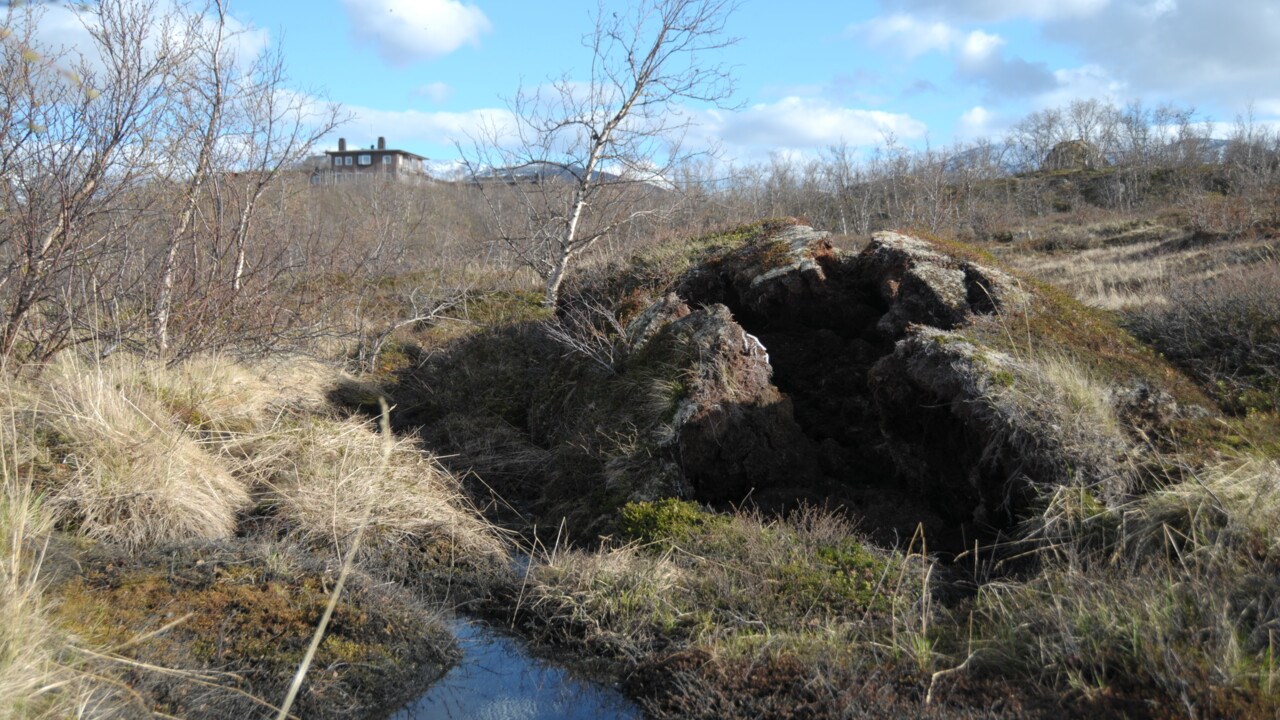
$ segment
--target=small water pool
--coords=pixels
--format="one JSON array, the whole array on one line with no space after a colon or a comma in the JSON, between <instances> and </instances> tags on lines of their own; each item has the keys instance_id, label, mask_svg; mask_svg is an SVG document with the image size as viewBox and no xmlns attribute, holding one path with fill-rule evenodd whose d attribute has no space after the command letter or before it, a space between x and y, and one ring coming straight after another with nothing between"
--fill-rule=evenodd
<instances>
[{"instance_id":1,"label":"small water pool","mask_svg":"<svg viewBox=\"0 0 1280 720\"><path fill-rule=\"evenodd\" d=\"M461 661L422 696L393 714L391 720L437 720L447 718L485 720L637 720L643 716L638 708L614 689L579 678L571 672L531 656L513 639L502 635L482 624L459 618L450 624L463 653Z\"/></svg>"}]
</instances>

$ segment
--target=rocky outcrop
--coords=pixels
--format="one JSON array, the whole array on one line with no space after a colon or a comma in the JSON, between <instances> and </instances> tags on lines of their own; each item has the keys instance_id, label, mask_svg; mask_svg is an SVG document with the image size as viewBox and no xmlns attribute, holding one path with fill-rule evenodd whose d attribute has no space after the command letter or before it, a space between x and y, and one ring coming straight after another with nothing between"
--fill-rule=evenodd
<instances>
[{"instance_id":1,"label":"rocky outcrop","mask_svg":"<svg viewBox=\"0 0 1280 720\"><path fill-rule=\"evenodd\" d=\"M1106 165L1105 159L1096 147L1087 141L1077 139L1057 143L1047 154L1042 162L1041 169L1047 171L1068 171L1092 169Z\"/></svg>"},{"instance_id":2,"label":"rocky outcrop","mask_svg":"<svg viewBox=\"0 0 1280 720\"><path fill-rule=\"evenodd\" d=\"M1129 448L1104 407L1072 403L1034 359L1019 359L975 344L963 335L920 325L895 344L894 350L871 367L869 382L887 452L904 483L930 499L930 504L951 521L1001 528L1016 523L1019 514L1042 488L1074 483L1095 488L1105 497L1116 499L1127 490L1124 464Z\"/></svg>"},{"instance_id":3,"label":"rocky outcrop","mask_svg":"<svg viewBox=\"0 0 1280 720\"><path fill-rule=\"evenodd\" d=\"M946 329L963 325L977 315L992 314L998 310L1013 311L1025 309L1028 298L1011 277L1001 271L971 262L959 260L937 251L927 241L891 232L876 233L871 243L852 263L860 283L874 288L888 308L877 324L878 330L894 336L901 335L911 323Z\"/></svg>"}]
</instances>

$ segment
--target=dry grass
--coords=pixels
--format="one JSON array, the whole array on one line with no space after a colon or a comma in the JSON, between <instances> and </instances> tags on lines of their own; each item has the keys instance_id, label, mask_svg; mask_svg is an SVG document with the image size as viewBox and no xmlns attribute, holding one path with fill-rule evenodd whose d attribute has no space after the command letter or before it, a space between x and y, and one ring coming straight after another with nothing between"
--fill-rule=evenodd
<instances>
[{"instance_id":1,"label":"dry grass","mask_svg":"<svg viewBox=\"0 0 1280 720\"><path fill-rule=\"evenodd\" d=\"M171 412L151 394L131 368L116 366L85 366L72 359L64 359L45 370L37 385L24 389L11 388L10 402L17 406L25 400L23 418L31 418L33 436L42 439L50 470L38 479L60 524L77 530L88 537L134 547L195 538L210 539L230 536L236 528L236 514L249 505L249 490L175 422Z\"/></svg>"},{"instance_id":2,"label":"dry grass","mask_svg":"<svg viewBox=\"0 0 1280 720\"><path fill-rule=\"evenodd\" d=\"M1033 384L1040 397L1034 401L1055 405L1060 408L1062 422L1060 428L1064 442L1104 444L1098 439L1105 438L1118 445L1125 435L1116 416L1114 391L1110 385L1096 373L1066 355L1048 352L1040 354L1034 359L1035 375Z\"/></svg>"},{"instance_id":3,"label":"dry grass","mask_svg":"<svg viewBox=\"0 0 1280 720\"><path fill-rule=\"evenodd\" d=\"M1072 239L1053 242L1045 240L1004 248L1000 256L1015 267L1064 289L1086 305L1101 309L1125 312L1164 307L1169 301L1169 293L1176 285L1205 281L1236 265L1248 265L1266 255L1265 243L1253 237L1222 239L1198 239L1184 231L1144 222L1079 226L1053 227L1050 233L1067 234Z\"/></svg>"},{"instance_id":4,"label":"dry grass","mask_svg":"<svg viewBox=\"0 0 1280 720\"><path fill-rule=\"evenodd\" d=\"M5 471L3 494L0 498L0 603L0 707L8 717L38 717L46 714L57 699L50 689L60 683L64 671L57 662L54 634L44 614L36 559L30 556L29 541L51 527L51 518L37 506L29 488Z\"/></svg>"},{"instance_id":5,"label":"dry grass","mask_svg":"<svg viewBox=\"0 0 1280 720\"><path fill-rule=\"evenodd\" d=\"M1277 709L1276 633L1280 628L1280 586L1274 570L1280 549L1280 467L1272 460L1245 460L1205 470L1191 478L1116 507L1107 507L1079 489L1060 491L1048 505L1040 549L1045 567L1024 582L995 582L984 585L974 603L979 668L1094 699L1130 692L1193 717L1270 717Z\"/></svg>"},{"instance_id":6,"label":"dry grass","mask_svg":"<svg viewBox=\"0 0 1280 720\"><path fill-rule=\"evenodd\" d=\"M274 506L274 515L294 537L312 546L326 546L341 551L368 517L366 545L374 551L416 552L434 543L466 556L499 556L505 553L504 544L464 496L458 483L435 459L419 450L415 438L396 439L384 471L382 464L383 442L374 423L355 419L340 420L313 418L276 434L258 456L266 461L257 467L267 485L265 503Z\"/></svg>"},{"instance_id":7,"label":"dry grass","mask_svg":"<svg viewBox=\"0 0 1280 720\"><path fill-rule=\"evenodd\" d=\"M202 356L187 360L172 368L165 368L156 364L140 363L133 365L141 374L140 381L189 431L209 437L223 437L250 433L259 429L267 406L281 394L264 374L221 357Z\"/></svg>"},{"instance_id":8,"label":"dry grass","mask_svg":"<svg viewBox=\"0 0 1280 720\"><path fill-rule=\"evenodd\" d=\"M78 655L65 636L50 619L41 568L46 540L53 527L54 517L33 490L29 481L16 473L13 463L13 449L7 445L0 446L0 717L22 720L42 718L93 717L115 717L117 709L113 689L97 684L76 665ZM12 417L0 420L8 430L9 439L14 436Z\"/></svg>"},{"instance_id":9,"label":"dry grass","mask_svg":"<svg viewBox=\"0 0 1280 720\"><path fill-rule=\"evenodd\" d=\"M135 549L183 540L224 538L236 533L239 516L251 507L254 496L277 508L289 534L335 545L352 534L366 511L373 519L375 536L394 545L445 539L461 550L483 554L500 552L501 544L463 497L458 482L409 438L395 442L388 472L379 472L383 443L373 423L336 417L324 395L340 381L340 374L315 362L295 360L268 366L245 366L220 358L196 358L170 369L128 357L93 366L65 357L31 380L12 380L4 387L5 399L24 429L7 439L18 448L19 462L34 475L60 527Z\"/></svg>"},{"instance_id":10,"label":"dry grass","mask_svg":"<svg viewBox=\"0 0 1280 720\"><path fill-rule=\"evenodd\" d=\"M1168 256L1152 256L1148 254L1163 243L1157 241L1130 245L1110 246L1042 256L1025 257L1015 264L1032 274L1066 289L1086 305L1103 309L1116 310L1162 304L1170 279L1178 273L1183 258Z\"/></svg>"},{"instance_id":11,"label":"dry grass","mask_svg":"<svg viewBox=\"0 0 1280 720\"><path fill-rule=\"evenodd\" d=\"M0 427L5 485L0 507L0 717L110 716L117 689L135 710L152 704L150 673L183 678L192 649L165 635L173 655L128 689L120 682L116 656L91 643L73 648L44 611L49 604L32 540L60 532L104 543L102 552L128 558L168 557L170 550L218 546L211 542L242 532L264 531L294 553L346 548L367 518L367 535L358 570L409 579L424 570L469 562L505 563L506 543L464 498L458 482L410 439L393 440L388 449L373 422L340 417L325 397L341 379L339 372L316 363L288 360L272 365L248 366L220 358L194 358L170 369L129 356L92 364L65 356L30 377L8 378L0 389L11 423ZM151 589L180 580L162 565L141 571ZM58 618L93 628L94 596L76 596L84 617ZM73 541L65 552L96 552L96 544ZM107 680L87 679L90 666Z\"/></svg>"}]
</instances>

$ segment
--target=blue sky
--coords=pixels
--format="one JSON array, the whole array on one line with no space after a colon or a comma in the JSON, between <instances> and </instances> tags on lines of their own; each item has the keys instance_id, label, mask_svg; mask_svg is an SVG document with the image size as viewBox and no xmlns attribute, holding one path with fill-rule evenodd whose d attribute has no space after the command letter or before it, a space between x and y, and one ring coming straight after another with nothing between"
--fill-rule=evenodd
<instances>
[{"instance_id":1,"label":"blue sky","mask_svg":"<svg viewBox=\"0 0 1280 720\"><path fill-rule=\"evenodd\" d=\"M1151 106L1165 100L1196 107L1202 117L1228 122L1252 103L1256 116L1269 122L1280 116L1280 0L789 0L745 0L729 22L729 32L741 40L719 59L735 68L741 110L733 113L698 111L705 136L720 139L727 157L742 162L765 160L771 152L813 154L838 141L865 147L890 134L907 145L944 145L998 132L1031 111L1088 96L1121 103L1138 98ZM483 117L493 117L522 83L533 86L550 78L580 75L589 56L579 39L591 26L595 0L231 0L231 14L248 28L254 41L283 41L294 87L342 103L355 117L339 134L360 145L385 134L390 144L440 160L457 157L451 141L464 138ZM626 7L621 1L607 0L606 9Z\"/></svg>"}]
</instances>

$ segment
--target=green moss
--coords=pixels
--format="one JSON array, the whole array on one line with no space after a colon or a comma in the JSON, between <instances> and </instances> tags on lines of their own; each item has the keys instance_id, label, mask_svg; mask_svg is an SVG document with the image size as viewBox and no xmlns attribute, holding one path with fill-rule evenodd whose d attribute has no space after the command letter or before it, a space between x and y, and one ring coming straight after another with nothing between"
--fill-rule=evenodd
<instances>
[{"instance_id":1,"label":"green moss","mask_svg":"<svg viewBox=\"0 0 1280 720\"><path fill-rule=\"evenodd\" d=\"M871 553L861 544L851 539L838 545L818 547L814 553L799 557L778 568L782 595L801 607L821 606L845 611L856 610L888 611L892 605L891 598L881 591L880 585L886 572L885 562Z\"/></svg>"},{"instance_id":2,"label":"green moss","mask_svg":"<svg viewBox=\"0 0 1280 720\"><path fill-rule=\"evenodd\" d=\"M939 251L957 260L994 268L1004 269L996 257L986 250L975 245L958 240L941 236L928 230L920 228L909 227L903 230L904 234L928 241Z\"/></svg>"},{"instance_id":3,"label":"green moss","mask_svg":"<svg viewBox=\"0 0 1280 720\"><path fill-rule=\"evenodd\" d=\"M620 527L625 537L652 545L656 553L674 547L721 569L734 568L733 572L716 577L698 576L690 581L690 596L678 604L681 610L711 608L738 615L761 618L782 628L793 622L795 613L819 612L836 615L861 615L868 611L889 611L893 601L882 585L889 572L889 559L851 537L817 542L804 532L782 523L765 524L710 512L692 503L671 498L655 502L630 503L622 508Z\"/></svg>"},{"instance_id":4,"label":"green moss","mask_svg":"<svg viewBox=\"0 0 1280 720\"><path fill-rule=\"evenodd\" d=\"M1010 387L1014 385L1016 378L1013 373L1008 370L1001 369L991 373L991 380L997 385L1003 387Z\"/></svg>"},{"instance_id":5,"label":"green moss","mask_svg":"<svg viewBox=\"0 0 1280 720\"><path fill-rule=\"evenodd\" d=\"M694 503L671 498L652 502L628 503L620 509L620 530L627 539L648 543L676 543L688 541L696 534L704 533L714 528L727 526L727 520L723 517L707 512Z\"/></svg>"}]
</instances>

